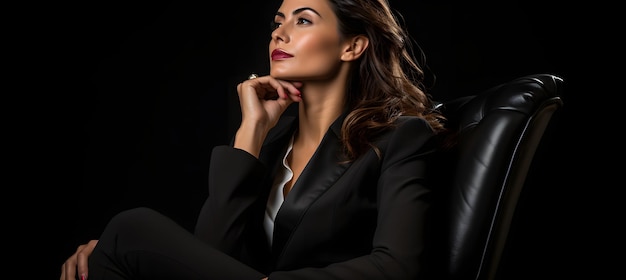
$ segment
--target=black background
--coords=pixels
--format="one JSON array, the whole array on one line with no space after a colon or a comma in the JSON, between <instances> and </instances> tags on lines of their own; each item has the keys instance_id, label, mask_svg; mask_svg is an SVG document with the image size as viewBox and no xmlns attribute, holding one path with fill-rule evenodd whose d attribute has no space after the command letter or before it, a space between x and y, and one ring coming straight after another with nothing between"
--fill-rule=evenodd
<instances>
[{"instance_id":1,"label":"black background","mask_svg":"<svg viewBox=\"0 0 626 280\"><path fill-rule=\"evenodd\" d=\"M19 62L9 69L12 77L26 78L13 92L23 98L19 112L8 119L17 124L15 150L19 158L12 165L25 173L17 173L26 198L21 216L8 212L9 219L17 222L10 232L26 239L29 249L22 249L16 263L28 267L23 276L38 279L58 279L61 263L81 244L96 237L111 216L122 209L143 205L159 209L191 230L205 194L208 160L213 146L227 143L238 117L235 85L252 73L267 74L267 47L270 23L277 1L226 1L222 2L162 1L138 2L90 1L29 7L16 25L28 29L16 32L16 49L9 54ZM604 220L596 215L598 194L606 190L603 163L595 149L584 148L594 140L589 130L604 130L597 104L593 105L589 74L599 69L587 64L606 52L588 48L600 35L579 15L588 13L588 9L556 1L393 1L392 6L403 14L410 33L425 53L429 73L437 77L430 91L434 98L442 101L479 92L517 77L537 73L555 74L565 79L564 108L555 118L545 142L539 149L542 160L537 168L530 171L537 177L524 194L508 257L504 264L506 279L531 279L543 277L599 276L610 266L597 252L604 249L596 235L604 235Z\"/></svg>"}]
</instances>

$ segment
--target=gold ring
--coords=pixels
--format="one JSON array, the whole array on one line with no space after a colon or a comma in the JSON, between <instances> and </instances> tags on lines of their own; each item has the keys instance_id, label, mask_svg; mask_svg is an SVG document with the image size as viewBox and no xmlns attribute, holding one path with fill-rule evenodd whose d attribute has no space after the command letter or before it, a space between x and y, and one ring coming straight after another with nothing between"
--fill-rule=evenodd
<instances>
[{"instance_id":1,"label":"gold ring","mask_svg":"<svg viewBox=\"0 0 626 280\"><path fill-rule=\"evenodd\" d=\"M254 79L259 77L257 76L259 75L253 73L252 75L251 73L248 77L248 80Z\"/></svg>"}]
</instances>

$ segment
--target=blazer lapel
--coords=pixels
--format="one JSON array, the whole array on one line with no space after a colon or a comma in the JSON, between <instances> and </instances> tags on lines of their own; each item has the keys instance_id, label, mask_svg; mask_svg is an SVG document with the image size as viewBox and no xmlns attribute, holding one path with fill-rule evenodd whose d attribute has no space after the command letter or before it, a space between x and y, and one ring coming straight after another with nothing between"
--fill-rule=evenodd
<instances>
[{"instance_id":1,"label":"blazer lapel","mask_svg":"<svg viewBox=\"0 0 626 280\"><path fill-rule=\"evenodd\" d=\"M271 130L266 137L267 141L264 145L259 156L259 160L268 166L271 171L269 174L271 178L274 178L278 167L281 163L289 142L297 126L297 118L294 116L288 116L280 119L276 126ZM273 179L269 180L273 182Z\"/></svg>"},{"instance_id":2,"label":"blazer lapel","mask_svg":"<svg viewBox=\"0 0 626 280\"><path fill-rule=\"evenodd\" d=\"M301 218L312 203L336 182L349 166L349 163L341 163L344 159L340 157L341 154L340 129L346 114L342 114L332 125L324 136L319 146L315 152L282 205L275 219L272 253L277 257L284 248L285 244L289 237L297 226Z\"/></svg>"}]
</instances>

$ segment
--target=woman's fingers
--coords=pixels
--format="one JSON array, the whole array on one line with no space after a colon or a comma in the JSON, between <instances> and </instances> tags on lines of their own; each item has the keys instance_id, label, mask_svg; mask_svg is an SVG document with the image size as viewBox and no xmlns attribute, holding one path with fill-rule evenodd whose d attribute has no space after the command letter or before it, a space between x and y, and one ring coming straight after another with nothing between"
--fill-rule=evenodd
<instances>
[{"instance_id":1,"label":"woman's fingers","mask_svg":"<svg viewBox=\"0 0 626 280\"><path fill-rule=\"evenodd\" d=\"M303 86L301 82L292 82L276 79L270 76L264 76L240 82L237 87L242 113L242 119L265 124L270 128L274 125L278 118L292 102L299 102L302 100L299 88Z\"/></svg>"},{"instance_id":2,"label":"woman's fingers","mask_svg":"<svg viewBox=\"0 0 626 280\"><path fill-rule=\"evenodd\" d=\"M292 82L276 79L269 76L265 76L247 80L240 83L237 88L240 95L243 93L242 90L245 87L249 87L253 89L256 96L262 100L273 100L281 98L287 99L288 98L294 101L301 101L301 93L299 89L302 85L302 82Z\"/></svg>"},{"instance_id":3,"label":"woman's fingers","mask_svg":"<svg viewBox=\"0 0 626 280\"><path fill-rule=\"evenodd\" d=\"M75 280L77 275L79 276L78 279L87 279L88 271L88 259L95 247L99 240L90 240L87 244L83 244L79 246L73 255L68 258L62 266L60 280Z\"/></svg>"},{"instance_id":4,"label":"woman's fingers","mask_svg":"<svg viewBox=\"0 0 626 280\"><path fill-rule=\"evenodd\" d=\"M84 245L83 249L79 252L78 251L77 265L78 275L81 277L87 278L88 272L88 258L89 258L98 242L98 240L92 240L88 242L88 243ZM79 279L83 280L82 278Z\"/></svg>"},{"instance_id":5,"label":"woman's fingers","mask_svg":"<svg viewBox=\"0 0 626 280\"><path fill-rule=\"evenodd\" d=\"M289 82L278 80L278 81L282 87L278 88L277 90L283 94L285 99L286 98L291 98L293 101L298 102L302 100L301 97L301 92L299 88L302 86L302 82ZM289 93L284 92L285 88Z\"/></svg>"}]
</instances>

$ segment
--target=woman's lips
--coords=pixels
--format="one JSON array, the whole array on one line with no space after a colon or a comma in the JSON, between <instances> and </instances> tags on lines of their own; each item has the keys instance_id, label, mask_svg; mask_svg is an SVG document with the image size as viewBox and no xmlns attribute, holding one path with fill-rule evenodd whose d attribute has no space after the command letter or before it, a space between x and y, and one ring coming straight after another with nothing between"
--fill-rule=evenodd
<instances>
[{"instance_id":1,"label":"woman's lips","mask_svg":"<svg viewBox=\"0 0 626 280\"><path fill-rule=\"evenodd\" d=\"M279 60L293 57L293 55L287 53L281 50L277 49L275 49L271 54L271 59L274 60Z\"/></svg>"}]
</instances>

